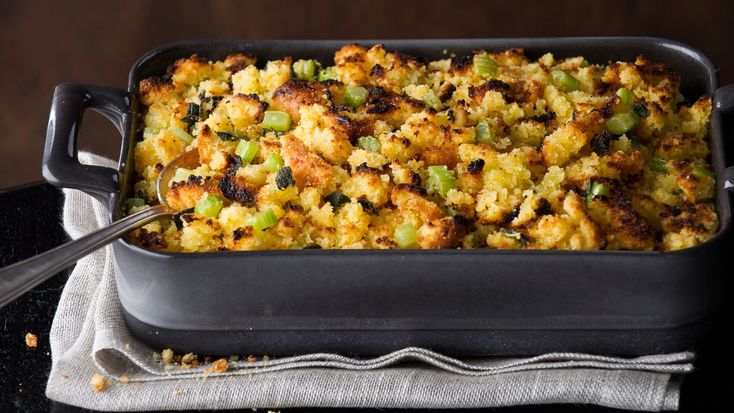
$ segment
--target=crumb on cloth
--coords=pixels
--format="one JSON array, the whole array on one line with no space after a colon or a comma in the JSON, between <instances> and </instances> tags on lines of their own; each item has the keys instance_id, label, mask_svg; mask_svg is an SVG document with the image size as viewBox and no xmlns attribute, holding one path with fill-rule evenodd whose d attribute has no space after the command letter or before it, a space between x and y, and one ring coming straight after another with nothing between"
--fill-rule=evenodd
<instances>
[{"instance_id":1,"label":"crumb on cloth","mask_svg":"<svg viewBox=\"0 0 734 413\"><path fill-rule=\"evenodd\" d=\"M93 389L97 392L101 392L105 390L109 384L109 383L101 374L97 373L95 373L92 377L91 382L90 382Z\"/></svg>"},{"instance_id":2,"label":"crumb on cloth","mask_svg":"<svg viewBox=\"0 0 734 413\"><path fill-rule=\"evenodd\" d=\"M227 371L228 369L228 364L227 359L222 358L213 362L211 366L208 370L209 372L218 373L222 373Z\"/></svg>"},{"instance_id":3,"label":"crumb on cloth","mask_svg":"<svg viewBox=\"0 0 734 413\"><path fill-rule=\"evenodd\" d=\"M27 332L25 336L25 343L28 348L36 348L38 344L38 339L36 335L30 332Z\"/></svg>"}]
</instances>

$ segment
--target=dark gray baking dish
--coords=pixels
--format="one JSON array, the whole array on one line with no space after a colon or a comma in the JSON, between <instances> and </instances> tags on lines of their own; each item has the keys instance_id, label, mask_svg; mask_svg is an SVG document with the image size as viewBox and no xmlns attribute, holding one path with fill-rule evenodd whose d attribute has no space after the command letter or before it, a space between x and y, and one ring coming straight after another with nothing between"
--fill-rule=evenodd
<instances>
[{"instance_id":1,"label":"dark gray baking dish","mask_svg":"<svg viewBox=\"0 0 734 413\"><path fill-rule=\"evenodd\" d=\"M402 40L361 40L363 44L383 43L387 48L435 59L479 49L498 50L522 46L531 59L549 51L560 57L583 55L590 61L632 60L639 55L670 65L682 75L682 93L690 99L706 94L716 97L711 127L711 163L718 177L717 205L721 221L720 233L703 245L676 252L588 251L416 250L296 250L195 253L163 253L146 250L122 238L112 245L120 299L129 326L137 337L155 347L209 354L260 354L281 355L324 350L350 354L379 354L407 346L421 346L456 355L515 355L557 351L576 351L613 354L640 354L690 349L714 322L716 311L727 294L726 259L730 251L731 202L727 190L734 181L734 168L725 168L722 114L734 109L734 86L717 89L717 72L707 57L685 45L657 38L519 38L511 39ZM133 177L132 156L140 109L135 96L140 79L161 74L177 59L194 53L215 60L235 51L254 54L263 59L314 57L331 63L334 51L349 41L197 41L168 45L147 53L131 68L128 91L78 84L59 85L54 94L44 156L44 177L54 185L84 190L107 205L113 218L119 218L119 204ZM118 170L80 165L76 157L77 134L84 110L88 108L101 112L117 126L123 138Z\"/></svg>"}]
</instances>

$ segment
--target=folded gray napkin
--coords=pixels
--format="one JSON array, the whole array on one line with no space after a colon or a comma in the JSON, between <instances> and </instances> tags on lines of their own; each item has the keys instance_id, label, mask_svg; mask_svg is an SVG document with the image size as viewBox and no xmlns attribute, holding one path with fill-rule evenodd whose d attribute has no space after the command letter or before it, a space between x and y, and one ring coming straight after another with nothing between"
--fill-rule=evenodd
<instances>
[{"instance_id":1,"label":"folded gray napkin","mask_svg":"<svg viewBox=\"0 0 734 413\"><path fill-rule=\"evenodd\" d=\"M63 291L51 331L52 367L46 391L48 398L72 405L99 410L147 410L318 407L468 408L554 403L586 403L633 410L656 411L678 409L681 378L691 371L694 355L688 352L632 358L607 357L574 353L555 353L526 358L483 358L459 360L419 348L408 348L373 359L355 359L332 354L313 354L251 362L230 360L227 371L218 372L209 364L186 368L164 364L155 353L163 350L150 348L136 340L129 332L122 317L116 289L110 249L106 247L78 261ZM77 190L65 190L64 225L72 238L77 238L108 223L107 211L96 201ZM81 162L114 166L111 161L80 152ZM98 373L109 383L102 391L96 391L90 381Z\"/></svg>"}]
</instances>

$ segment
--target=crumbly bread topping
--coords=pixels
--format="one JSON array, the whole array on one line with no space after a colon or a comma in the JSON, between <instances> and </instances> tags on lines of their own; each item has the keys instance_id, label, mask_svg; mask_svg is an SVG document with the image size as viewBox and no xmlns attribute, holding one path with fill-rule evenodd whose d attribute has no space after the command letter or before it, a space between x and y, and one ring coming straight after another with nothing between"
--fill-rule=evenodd
<instances>
[{"instance_id":1,"label":"crumbly bread topping","mask_svg":"<svg viewBox=\"0 0 734 413\"><path fill-rule=\"evenodd\" d=\"M257 64L256 57L234 54L219 62L195 56L175 62L165 77L142 80L138 97L146 109L134 155L137 178L128 207L132 213L156 201L156 179L162 167L187 150L197 150L202 164L178 175L168 195L168 203L183 212L168 220L154 222L133 233L133 240L144 247L168 251L199 251L311 248L351 249L423 248L582 249L669 250L692 247L714 236L719 225L714 203L715 178L708 163L707 138L712 101L707 95L689 103L679 92L680 77L668 67L645 60L591 64L582 57L558 59L549 53L531 61L520 49L484 52L433 61L386 50L381 44L368 48L353 44L336 51L333 62L295 61L289 57Z\"/></svg>"}]
</instances>

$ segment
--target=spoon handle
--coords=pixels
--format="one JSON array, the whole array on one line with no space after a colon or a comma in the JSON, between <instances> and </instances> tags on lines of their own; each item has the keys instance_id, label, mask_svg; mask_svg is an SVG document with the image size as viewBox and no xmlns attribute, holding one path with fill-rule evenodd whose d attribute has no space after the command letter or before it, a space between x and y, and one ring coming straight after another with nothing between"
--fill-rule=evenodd
<instances>
[{"instance_id":1,"label":"spoon handle","mask_svg":"<svg viewBox=\"0 0 734 413\"><path fill-rule=\"evenodd\" d=\"M61 245L38 255L0 269L0 309L31 289L74 263L80 258L108 244L128 231L169 213L165 205L157 205L116 221L110 225L77 239Z\"/></svg>"}]
</instances>

